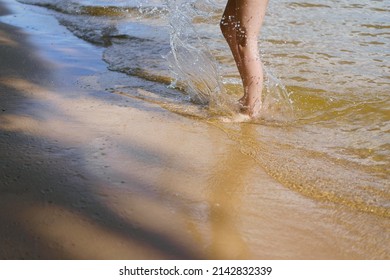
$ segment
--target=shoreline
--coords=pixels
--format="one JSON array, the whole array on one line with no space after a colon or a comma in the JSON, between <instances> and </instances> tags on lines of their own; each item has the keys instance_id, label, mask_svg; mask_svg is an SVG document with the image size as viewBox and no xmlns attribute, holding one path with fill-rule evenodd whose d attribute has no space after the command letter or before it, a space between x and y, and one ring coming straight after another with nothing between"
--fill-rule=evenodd
<instances>
[{"instance_id":1,"label":"shoreline","mask_svg":"<svg viewBox=\"0 0 390 280\"><path fill-rule=\"evenodd\" d=\"M17 27L0 22L0 179L0 248L0 259L358 259L371 258L354 251L355 236L337 236L345 228L333 225L335 209L297 194L276 182L219 129L209 124L180 116L148 102L111 93L109 88L124 86L136 92L140 90L146 91L151 82L109 71L99 56L101 49L76 38L40 8L27 6L14 2L9 11L22 26ZM25 14L12 10L16 8L31 15L29 27L23 28L22 18ZM388 252L379 250L376 258L386 258ZM0 2L0 16L6 13L4 3ZM49 23L50 27L44 31L38 28ZM368 215L358 213L360 220ZM152 85L163 90L165 85ZM243 136L247 126L243 125Z\"/></svg>"},{"instance_id":2,"label":"shoreline","mask_svg":"<svg viewBox=\"0 0 390 280\"><path fill-rule=\"evenodd\" d=\"M104 92L84 90L77 86L77 78L83 70L82 61L73 65L62 63L60 56L57 62L41 55L49 50L38 50L30 43L31 35L26 35L24 30L1 23L1 51L2 61L0 85L1 94L0 137L2 166L1 175L2 180L1 189L3 194L0 199L1 213L0 221L1 259L166 259L199 259L199 253L192 248L188 248L168 235L127 221L124 215L117 213L104 204L110 199L116 199L116 194L109 194L110 188L118 184L117 179L101 178L99 173L112 171L108 165L101 166L104 146L116 143L113 139L133 121L141 127L151 130L155 129L156 124L150 120L161 113L159 108L153 108L147 113L136 109L137 101L131 106L122 107L127 103L122 97L105 96ZM133 151L142 158L148 156L148 151L140 147L139 151ZM135 180L127 183L133 188L142 187L142 183ZM119 187L125 183L120 179ZM98 66L104 62L95 61ZM111 120L105 117L111 114Z\"/></svg>"}]
</instances>

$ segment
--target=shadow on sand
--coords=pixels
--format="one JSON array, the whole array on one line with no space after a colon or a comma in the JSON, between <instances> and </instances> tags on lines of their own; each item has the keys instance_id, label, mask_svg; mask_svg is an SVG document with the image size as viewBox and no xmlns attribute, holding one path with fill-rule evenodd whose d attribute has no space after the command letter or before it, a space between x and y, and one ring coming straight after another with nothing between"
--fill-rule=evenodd
<instances>
[{"instance_id":1,"label":"shadow on sand","mask_svg":"<svg viewBox=\"0 0 390 280\"><path fill-rule=\"evenodd\" d=\"M32 47L26 39L26 35L20 30L0 22L0 56L1 61L0 76L0 107L0 259L65 259L84 258L137 258L137 254L130 251L120 254L83 254L84 248L79 248L80 253L74 254L79 249L68 250L67 246L72 246L72 244L61 244L61 240L45 238L36 227L42 226L46 230L50 230L50 225L59 226L58 221L54 221L55 217L50 211L58 211L53 209L63 209L63 212L59 211L59 215L76 215L82 221L116 238L137 244L154 252L148 258L187 259L200 259L200 255L188 246L165 233L143 227L117 213L107 205L102 197L96 194L96 187L102 183L85 169L86 161L83 155L84 151L79 148L70 149L59 141L42 138L25 131L8 130L5 116L23 116L27 118L34 118L34 111L26 109L30 103L28 95L4 83L9 78L14 78L45 87L52 70L52 66L35 55ZM138 189L151 188L133 177L131 181L132 187ZM30 222L37 209L44 209L48 215L40 215L37 221ZM65 234L78 236L70 224L70 229L63 228ZM91 246L100 239L92 236L87 245ZM0 16L7 13L4 7L0 6ZM95 244L98 249L101 244Z\"/></svg>"}]
</instances>

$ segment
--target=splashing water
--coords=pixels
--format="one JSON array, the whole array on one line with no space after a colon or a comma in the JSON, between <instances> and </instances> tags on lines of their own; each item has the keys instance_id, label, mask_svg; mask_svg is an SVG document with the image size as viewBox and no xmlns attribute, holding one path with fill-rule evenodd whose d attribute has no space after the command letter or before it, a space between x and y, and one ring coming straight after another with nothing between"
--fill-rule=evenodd
<instances>
[{"instance_id":1,"label":"splashing water","mask_svg":"<svg viewBox=\"0 0 390 280\"><path fill-rule=\"evenodd\" d=\"M265 71L265 80L263 94L262 109L260 113L260 118L270 121L288 122L295 119L293 104L290 98L290 94L282 82L268 69L264 67Z\"/></svg>"},{"instance_id":2,"label":"splashing water","mask_svg":"<svg viewBox=\"0 0 390 280\"><path fill-rule=\"evenodd\" d=\"M218 63L212 54L209 48L197 31L194 22L197 17L203 17L216 6L208 2L210 1L191 1L171 0L167 2L171 32L170 41L171 51L167 58L171 66L172 72L175 78L173 85L182 88L186 93L190 94L192 100L197 103L205 105L209 105L209 110L215 115L232 115L237 112L238 108L237 103L237 92L228 95L220 72ZM291 119L293 112L292 104L289 99L289 95L284 85L271 74L271 71L265 71L266 78L265 91L263 94L263 105L260 117L267 120L276 120L278 121ZM236 87L236 91L243 92L241 88Z\"/></svg>"},{"instance_id":3,"label":"splashing water","mask_svg":"<svg viewBox=\"0 0 390 280\"><path fill-rule=\"evenodd\" d=\"M231 100L229 100L224 87L221 81L217 64L209 49L200 37L192 23L193 19L197 14L191 2L187 1L172 0L167 3L170 13L170 25L172 30L170 39L171 51L167 58L171 66L175 79L174 84L184 89L190 95L192 100L196 103L209 106L209 109L216 113L222 113L229 114L231 110Z\"/></svg>"}]
</instances>

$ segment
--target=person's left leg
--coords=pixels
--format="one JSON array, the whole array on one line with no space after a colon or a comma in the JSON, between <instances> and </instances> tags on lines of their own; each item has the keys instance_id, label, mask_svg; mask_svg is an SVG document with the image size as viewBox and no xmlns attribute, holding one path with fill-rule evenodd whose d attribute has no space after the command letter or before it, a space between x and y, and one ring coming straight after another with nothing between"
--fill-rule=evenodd
<instances>
[{"instance_id":1,"label":"person's left leg","mask_svg":"<svg viewBox=\"0 0 390 280\"><path fill-rule=\"evenodd\" d=\"M232 53L237 67L241 77L241 79L243 78L242 73L242 66L240 54L238 49L237 36L237 28L238 24L236 15L237 11L236 0L228 0L227 4L221 19L220 24L220 28L224 37L228 44Z\"/></svg>"},{"instance_id":2,"label":"person's left leg","mask_svg":"<svg viewBox=\"0 0 390 280\"><path fill-rule=\"evenodd\" d=\"M241 105L242 103L244 113L252 117L256 117L258 115L261 108L261 96L263 85L263 69L259 55L258 44L258 38L265 14L268 0L236 0L236 14L238 25L236 39L238 47L238 51L240 56L240 61L242 69L240 73L242 77L244 89L244 95L240 100Z\"/></svg>"}]
</instances>

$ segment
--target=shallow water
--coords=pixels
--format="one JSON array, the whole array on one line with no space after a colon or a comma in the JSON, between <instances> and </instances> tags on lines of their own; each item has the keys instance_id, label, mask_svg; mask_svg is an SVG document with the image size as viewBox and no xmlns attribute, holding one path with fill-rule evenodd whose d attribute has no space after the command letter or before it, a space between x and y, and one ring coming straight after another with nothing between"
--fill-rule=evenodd
<instances>
[{"instance_id":1,"label":"shallow water","mask_svg":"<svg viewBox=\"0 0 390 280\"><path fill-rule=\"evenodd\" d=\"M156 1L117 0L106 1L24 0L20 2L43 6L51 10L59 22L80 38L105 48L103 58L111 70L179 88L182 91L155 91L155 95L145 95L140 91L135 97L132 90L122 86L111 88L112 92L156 103L169 110L202 122L207 122L221 130L240 147L241 152L251 157L273 177L287 187L313 199L332 203L337 206L373 214L386 220L390 217L390 64L390 4L385 1L304 1L271 1L263 28L260 42L262 59L267 71L264 93L264 106L261 120L247 124L220 122L220 116L230 115L234 109L232 103L242 95L239 78L231 54L219 31L218 23L226 1L182 1L178 0ZM242 133L243 126L250 128L249 132Z\"/></svg>"}]
</instances>

